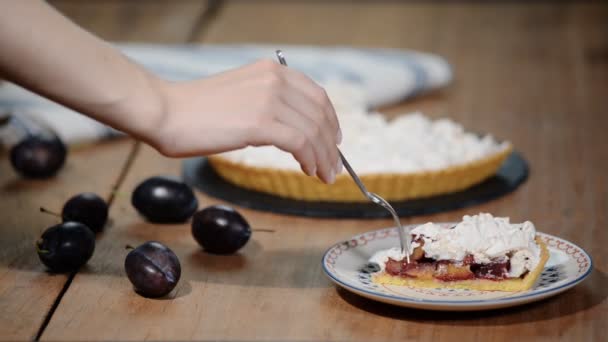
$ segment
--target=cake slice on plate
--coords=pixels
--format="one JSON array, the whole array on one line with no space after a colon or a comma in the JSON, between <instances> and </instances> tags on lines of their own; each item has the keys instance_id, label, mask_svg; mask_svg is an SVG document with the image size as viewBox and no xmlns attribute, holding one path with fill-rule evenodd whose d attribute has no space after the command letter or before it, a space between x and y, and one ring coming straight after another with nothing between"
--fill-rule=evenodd
<instances>
[{"instance_id":1,"label":"cake slice on plate","mask_svg":"<svg viewBox=\"0 0 608 342\"><path fill-rule=\"evenodd\" d=\"M543 269L549 255L546 245L536 234L535 226L529 221L517 224L510 223L509 218L497 217L484 213L473 216L464 216L462 221L452 226L428 223L419 226L411 230L410 263L398 247L375 253L369 261L380 265L380 271L374 274L372 278L375 283L429 288L452 288L493 291L524 291L532 288Z\"/></svg>"}]
</instances>

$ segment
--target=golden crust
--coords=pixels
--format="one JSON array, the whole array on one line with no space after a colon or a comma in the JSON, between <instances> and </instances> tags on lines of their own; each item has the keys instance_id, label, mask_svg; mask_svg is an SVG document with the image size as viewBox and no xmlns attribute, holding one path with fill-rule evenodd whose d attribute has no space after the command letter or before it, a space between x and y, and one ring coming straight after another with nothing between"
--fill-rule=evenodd
<instances>
[{"instance_id":1,"label":"golden crust","mask_svg":"<svg viewBox=\"0 0 608 342\"><path fill-rule=\"evenodd\" d=\"M321 182L315 177L310 177L301 172L263 167L254 167L231 161L219 155L209 157L210 163L218 174L227 181L244 188L292 199L311 201L364 202L366 200L350 177L344 173L337 176L334 184L328 185ZM429 197L435 195L456 192L477 184L495 174L512 150L510 145L500 151L487 157L464 164L450 167L442 170L413 173L392 173L364 174L359 177L370 191L378 194L387 200L392 201Z\"/></svg>"},{"instance_id":2,"label":"golden crust","mask_svg":"<svg viewBox=\"0 0 608 342\"><path fill-rule=\"evenodd\" d=\"M500 280L495 280L477 279L457 281L446 282L434 279L427 279L405 278L384 273L380 273L373 276L372 279L375 283L390 285L406 286L420 288L438 288L461 289L484 291L503 291L514 292L530 290L542 272L545 264L549 257L549 252L546 245L538 236L536 240L541 249L541 254L539 263L536 268L527 274L523 278Z\"/></svg>"}]
</instances>

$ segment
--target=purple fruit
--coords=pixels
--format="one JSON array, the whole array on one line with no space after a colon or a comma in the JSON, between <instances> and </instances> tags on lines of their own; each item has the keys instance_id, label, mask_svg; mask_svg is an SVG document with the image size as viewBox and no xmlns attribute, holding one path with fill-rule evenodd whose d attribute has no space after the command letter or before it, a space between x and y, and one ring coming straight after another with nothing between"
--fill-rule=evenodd
<instances>
[{"instance_id":1,"label":"purple fruit","mask_svg":"<svg viewBox=\"0 0 608 342\"><path fill-rule=\"evenodd\" d=\"M91 229L81 223L68 221L51 227L45 230L36 244L36 248L40 259L52 272L63 272L74 271L86 263L93 254L95 246L95 236Z\"/></svg>"},{"instance_id":2,"label":"purple fruit","mask_svg":"<svg viewBox=\"0 0 608 342\"><path fill-rule=\"evenodd\" d=\"M235 252L244 246L249 241L251 234L251 229L247 221L236 211L229 207L221 205L216 205L204 209L194 214L192 224L192 233L195 239L203 248L207 252L218 254L230 254Z\"/></svg>"},{"instance_id":3,"label":"purple fruit","mask_svg":"<svg viewBox=\"0 0 608 342\"><path fill-rule=\"evenodd\" d=\"M180 279L181 273L181 268L179 260L173 251L159 242L153 241L149 241L130 251L125 260L125 270L129 279L135 288L135 291L145 297L160 297L164 296L173 290Z\"/></svg>"},{"instance_id":4,"label":"purple fruit","mask_svg":"<svg viewBox=\"0 0 608 342\"><path fill-rule=\"evenodd\" d=\"M70 198L65 204L62 211L63 220L68 221L76 221L84 224L94 232L100 232L106 224L108 217L108 207L105 201L97 195L93 193L81 193Z\"/></svg>"},{"instance_id":5,"label":"purple fruit","mask_svg":"<svg viewBox=\"0 0 608 342\"><path fill-rule=\"evenodd\" d=\"M53 176L63 165L65 161L67 153L67 148L60 139L56 137L50 138L45 138L37 136L29 136L12 148L10 152L10 160L15 170L25 177L32 178L47 178Z\"/></svg>"},{"instance_id":6,"label":"purple fruit","mask_svg":"<svg viewBox=\"0 0 608 342\"><path fill-rule=\"evenodd\" d=\"M138 211L142 215L152 222L163 223L178 223L183 222L189 219L198 207L198 201L190 187L184 183L179 181L164 177L152 177L139 184L135 189L131 197L132 204Z\"/></svg>"}]
</instances>

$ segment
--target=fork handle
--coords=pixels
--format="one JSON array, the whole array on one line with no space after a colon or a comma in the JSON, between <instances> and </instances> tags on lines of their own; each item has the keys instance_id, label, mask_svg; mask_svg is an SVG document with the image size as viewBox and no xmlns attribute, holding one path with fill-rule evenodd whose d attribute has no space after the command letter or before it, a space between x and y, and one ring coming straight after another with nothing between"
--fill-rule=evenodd
<instances>
[{"instance_id":1,"label":"fork handle","mask_svg":"<svg viewBox=\"0 0 608 342\"><path fill-rule=\"evenodd\" d=\"M338 152L341 159L342 163L351 177L355 182L364 196L371 200L375 202L374 198L370 194L367 190L365 186L359 178L346 159L338 147Z\"/></svg>"}]
</instances>

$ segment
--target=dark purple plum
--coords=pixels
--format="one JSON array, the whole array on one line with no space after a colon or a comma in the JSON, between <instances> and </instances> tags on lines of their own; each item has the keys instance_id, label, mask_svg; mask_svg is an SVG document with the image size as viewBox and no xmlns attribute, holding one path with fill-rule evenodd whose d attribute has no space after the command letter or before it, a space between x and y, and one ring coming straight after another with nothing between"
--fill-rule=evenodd
<instances>
[{"instance_id":1,"label":"dark purple plum","mask_svg":"<svg viewBox=\"0 0 608 342\"><path fill-rule=\"evenodd\" d=\"M125 270L129 279L133 285L136 292L145 297L155 298L164 296L173 290L180 279L181 273L181 266L178 258L172 250L159 242L153 241L149 241L130 251L125 260Z\"/></svg>"},{"instance_id":2,"label":"dark purple plum","mask_svg":"<svg viewBox=\"0 0 608 342\"><path fill-rule=\"evenodd\" d=\"M29 136L10 149L10 157L11 163L16 171L26 178L48 178L56 174L60 168L64 165L67 153L67 148L58 137L47 138L38 136Z\"/></svg>"},{"instance_id":3,"label":"dark purple plum","mask_svg":"<svg viewBox=\"0 0 608 342\"><path fill-rule=\"evenodd\" d=\"M161 223L180 223L189 219L198 207L198 201L190 187L184 183L176 180L164 177L151 177L139 184L133 191L131 200L132 204L140 214L152 222Z\"/></svg>"},{"instance_id":4,"label":"dark purple plum","mask_svg":"<svg viewBox=\"0 0 608 342\"><path fill-rule=\"evenodd\" d=\"M216 205L204 209L194 214L192 224L192 233L195 239L203 248L206 252L217 254L230 254L235 252L244 246L249 241L251 234L251 229L247 221L236 211L228 206Z\"/></svg>"},{"instance_id":5,"label":"dark purple plum","mask_svg":"<svg viewBox=\"0 0 608 342\"><path fill-rule=\"evenodd\" d=\"M77 222L67 221L49 228L45 230L36 244L36 248L40 259L51 271L59 273L64 272L75 271L87 262L93 254L95 246L95 236L91 229L81 223Z\"/></svg>"},{"instance_id":6,"label":"dark purple plum","mask_svg":"<svg viewBox=\"0 0 608 342\"><path fill-rule=\"evenodd\" d=\"M106 224L108 217L108 207L105 201L96 194L87 192L76 195L69 199L65 204L62 211L62 218L66 221L76 221L84 224L94 232L100 232Z\"/></svg>"}]
</instances>

